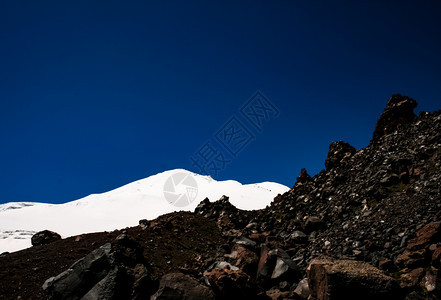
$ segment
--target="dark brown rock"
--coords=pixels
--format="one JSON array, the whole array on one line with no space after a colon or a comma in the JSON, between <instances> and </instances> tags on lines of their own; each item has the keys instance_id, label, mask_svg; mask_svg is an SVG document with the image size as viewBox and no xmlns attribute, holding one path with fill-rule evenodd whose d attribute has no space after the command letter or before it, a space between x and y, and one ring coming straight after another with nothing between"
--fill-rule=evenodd
<instances>
[{"instance_id":1,"label":"dark brown rock","mask_svg":"<svg viewBox=\"0 0 441 300\"><path fill-rule=\"evenodd\" d=\"M425 261L427 261L426 253L426 249L421 249L417 250L406 250L400 255L399 255L395 261L395 263L399 266L411 268L419 267L424 265Z\"/></svg>"},{"instance_id":2,"label":"dark brown rock","mask_svg":"<svg viewBox=\"0 0 441 300\"><path fill-rule=\"evenodd\" d=\"M397 299L398 293L398 285L391 277L387 276L378 269L364 262L348 260L336 260L325 258L320 259L314 259L310 264L308 268L308 280L310 291L312 296L319 300L344 299Z\"/></svg>"},{"instance_id":3,"label":"dark brown rock","mask_svg":"<svg viewBox=\"0 0 441 300\"><path fill-rule=\"evenodd\" d=\"M394 266L394 265L393 261L387 258L380 260L378 265L380 269L387 271L390 271Z\"/></svg>"},{"instance_id":4,"label":"dark brown rock","mask_svg":"<svg viewBox=\"0 0 441 300\"><path fill-rule=\"evenodd\" d=\"M259 259L256 253L243 246L239 244L235 244L232 249L231 253L224 256L229 257L233 264L248 274L255 274L257 267L258 261Z\"/></svg>"},{"instance_id":5,"label":"dark brown rock","mask_svg":"<svg viewBox=\"0 0 441 300\"><path fill-rule=\"evenodd\" d=\"M325 166L327 170L329 170L338 166L342 163L350 158L357 150L349 144L345 142L341 141L337 141L339 142L334 142L330 144L329 148L328 155L325 161Z\"/></svg>"},{"instance_id":6,"label":"dark brown rock","mask_svg":"<svg viewBox=\"0 0 441 300\"><path fill-rule=\"evenodd\" d=\"M278 289L271 289L267 291L266 290L266 295L269 299L274 300L290 299L288 297L290 296L290 292L286 291L281 291Z\"/></svg>"},{"instance_id":7,"label":"dark brown rock","mask_svg":"<svg viewBox=\"0 0 441 300\"><path fill-rule=\"evenodd\" d=\"M413 249L418 249L428 245L429 244L438 240L439 240L440 236L440 230L441 222L433 222L426 225L417 232L415 238L410 240L407 248L412 250Z\"/></svg>"},{"instance_id":8,"label":"dark brown rock","mask_svg":"<svg viewBox=\"0 0 441 300\"><path fill-rule=\"evenodd\" d=\"M47 244L52 243L56 241L61 240L61 236L57 233L52 231L46 230L37 233L32 236L31 241L32 245L34 246L38 246Z\"/></svg>"},{"instance_id":9,"label":"dark brown rock","mask_svg":"<svg viewBox=\"0 0 441 300\"><path fill-rule=\"evenodd\" d=\"M210 284L218 297L222 299L249 299L256 298L261 292L255 282L246 273L241 270L231 270L227 268L222 269L216 268L206 273L207 278Z\"/></svg>"},{"instance_id":10,"label":"dark brown rock","mask_svg":"<svg viewBox=\"0 0 441 300\"><path fill-rule=\"evenodd\" d=\"M384 111L378 120L376 126L373 136L373 140L377 140L384 135L392 133L400 127L398 126L404 126L412 122L417 118L413 111L417 106L417 102L413 99L399 94L395 94L390 98Z\"/></svg>"},{"instance_id":11,"label":"dark brown rock","mask_svg":"<svg viewBox=\"0 0 441 300\"><path fill-rule=\"evenodd\" d=\"M307 172L305 168L302 168L300 172L300 174L296 179L296 185L301 184L303 184L311 181L312 179L310 175Z\"/></svg>"},{"instance_id":12,"label":"dark brown rock","mask_svg":"<svg viewBox=\"0 0 441 300\"><path fill-rule=\"evenodd\" d=\"M180 273L170 273L165 275L161 278L159 288L157 292L150 298L153 300L177 300L181 299L192 300L214 300L215 296L213 292L209 287L205 286L195 279L187 275Z\"/></svg>"},{"instance_id":13,"label":"dark brown rock","mask_svg":"<svg viewBox=\"0 0 441 300\"><path fill-rule=\"evenodd\" d=\"M434 251L432 255L432 263L434 266L439 268L441 265L441 247L437 247Z\"/></svg>"},{"instance_id":14,"label":"dark brown rock","mask_svg":"<svg viewBox=\"0 0 441 300\"><path fill-rule=\"evenodd\" d=\"M270 249L266 244L262 244L260 254L257 271L257 278L263 280L270 277L271 268L271 264L276 262L274 256L271 263L270 261L270 257L269 255Z\"/></svg>"},{"instance_id":15,"label":"dark brown rock","mask_svg":"<svg viewBox=\"0 0 441 300\"><path fill-rule=\"evenodd\" d=\"M422 268L416 268L400 276L400 286L403 288L413 288L419 285L420 282L424 274L424 269Z\"/></svg>"},{"instance_id":16,"label":"dark brown rock","mask_svg":"<svg viewBox=\"0 0 441 300\"><path fill-rule=\"evenodd\" d=\"M152 294L157 289L157 281L150 270L142 254L142 247L134 240L129 238L123 234L118 237L113 243L107 243L101 247L93 251L73 264L70 268L56 276L52 277L45 281L43 287L49 299L55 300L60 299L101 299L105 300L118 299L144 299Z\"/></svg>"},{"instance_id":17,"label":"dark brown rock","mask_svg":"<svg viewBox=\"0 0 441 300\"><path fill-rule=\"evenodd\" d=\"M304 225L304 229L306 233L311 233L311 232L323 229L325 226L326 225L324 221L318 217L312 216L307 218L305 223Z\"/></svg>"}]
</instances>

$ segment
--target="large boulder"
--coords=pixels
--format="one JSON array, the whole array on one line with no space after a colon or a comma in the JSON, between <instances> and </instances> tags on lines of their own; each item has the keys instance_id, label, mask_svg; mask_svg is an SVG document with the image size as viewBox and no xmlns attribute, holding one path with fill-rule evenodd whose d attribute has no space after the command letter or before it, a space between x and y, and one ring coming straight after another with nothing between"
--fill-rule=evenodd
<instances>
[{"instance_id":1,"label":"large boulder","mask_svg":"<svg viewBox=\"0 0 441 300\"><path fill-rule=\"evenodd\" d=\"M260 296L262 292L257 285L253 279L241 270L233 270L226 267L222 269L220 268L215 268L208 272L205 272L205 275L216 294L217 298L222 299L255 299Z\"/></svg>"},{"instance_id":2,"label":"large boulder","mask_svg":"<svg viewBox=\"0 0 441 300\"><path fill-rule=\"evenodd\" d=\"M308 299L308 298L310 295L310 291L307 278L303 278L298 284L294 291L294 295L295 294L301 299Z\"/></svg>"},{"instance_id":3,"label":"large boulder","mask_svg":"<svg viewBox=\"0 0 441 300\"><path fill-rule=\"evenodd\" d=\"M61 236L57 233L52 231L46 230L37 233L32 236L31 241L32 245L34 246L38 246L47 244L52 243L56 241L61 240Z\"/></svg>"},{"instance_id":4,"label":"large boulder","mask_svg":"<svg viewBox=\"0 0 441 300\"><path fill-rule=\"evenodd\" d=\"M378 300L395 299L400 299L399 294L399 286L393 278L387 276L378 269L364 262L349 260L336 260L328 258L319 258L312 261L307 270L309 288L312 296L318 300L347 299L374 299Z\"/></svg>"},{"instance_id":5,"label":"large boulder","mask_svg":"<svg viewBox=\"0 0 441 300\"><path fill-rule=\"evenodd\" d=\"M165 275L161 278L158 291L151 297L151 300L178 300L182 299L187 300L214 300L215 296L212 290L195 279L187 275L180 273L170 273Z\"/></svg>"},{"instance_id":6,"label":"large boulder","mask_svg":"<svg viewBox=\"0 0 441 300\"><path fill-rule=\"evenodd\" d=\"M300 279L302 274L300 269L297 265L289 256L285 251L279 248L270 250L270 249L267 245L263 244L261 247L260 259L258 264L257 273L257 279L259 283L266 287L269 287L282 281L286 281L291 282Z\"/></svg>"},{"instance_id":7,"label":"large boulder","mask_svg":"<svg viewBox=\"0 0 441 300\"><path fill-rule=\"evenodd\" d=\"M395 94L390 98L384 111L381 115L376 124L376 127L373 136L374 141L387 134L393 133L395 131L401 126L405 126L408 124L413 122L416 118L413 110L417 107L417 102L413 99L406 96L402 96L401 94Z\"/></svg>"},{"instance_id":8,"label":"large boulder","mask_svg":"<svg viewBox=\"0 0 441 300\"><path fill-rule=\"evenodd\" d=\"M231 253L224 255L230 259L233 264L248 274L252 274L256 272L259 258L255 252L247 248L240 244L235 244L232 249Z\"/></svg>"},{"instance_id":9,"label":"large boulder","mask_svg":"<svg viewBox=\"0 0 441 300\"><path fill-rule=\"evenodd\" d=\"M269 256L276 256L276 263L272 272L271 279L276 281L280 281L284 280L291 281L301 278L301 270L297 265L289 256L284 250L280 249L277 249L270 251Z\"/></svg>"}]
</instances>

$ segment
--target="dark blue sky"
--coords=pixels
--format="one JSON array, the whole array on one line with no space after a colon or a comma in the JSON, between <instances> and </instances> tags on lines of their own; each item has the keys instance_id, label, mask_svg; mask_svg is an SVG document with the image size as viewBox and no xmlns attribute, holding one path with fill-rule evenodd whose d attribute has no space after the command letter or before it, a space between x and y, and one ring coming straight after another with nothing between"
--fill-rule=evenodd
<instances>
[{"instance_id":1,"label":"dark blue sky","mask_svg":"<svg viewBox=\"0 0 441 300\"><path fill-rule=\"evenodd\" d=\"M398 92L414 98L419 102L418 110L432 111L441 108L441 2L434 1L303 1L7 1L0 2L0 203L12 201L66 202L94 193L103 192L168 169L183 168L199 172L189 159L208 141L222 153L220 146L215 143L216 132L235 115L254 137L235 158L227 157L230 161L215 179L234 179L247 183L270 180L292 186L302 166L314 175L323 168L329 145L332 141L345 140L359 149L369 143L378 117L390 96ZM239 108L259 89L280 112L278 118L270 116L263 124L260 133L240 116Z\"/></svg>"}]
</instances>

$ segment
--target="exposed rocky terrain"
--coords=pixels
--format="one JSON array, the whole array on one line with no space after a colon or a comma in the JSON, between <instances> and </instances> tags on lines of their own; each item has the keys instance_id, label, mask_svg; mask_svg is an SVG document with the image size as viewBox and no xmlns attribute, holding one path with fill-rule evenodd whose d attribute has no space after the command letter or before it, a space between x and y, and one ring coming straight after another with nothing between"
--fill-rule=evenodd
<instances>
[{"instance_id":1,"label":"exposed rocky terrain","mask_svg":"<svg viewBox=\"0 0 441 300\"><path fill-rule=\"evenodd\" d=\"M212 203L207 199L200 203L194 213L184 212L168 214L151 221L142 219L139 226L112 232L90 234L59 240L56 236L39 233L37 245L27 250L0 255L0 294L3 299L267 299L441 299L441 112L414 114L416 100L396 94L392 96L378 121L370 145L358 150L343 141L331 143L325 165L326 169L311 178L303 168L293 188L284 194L277 196L268 208L257 211L242 211L230 204L226 196Z\"/></svg>"}]
</instances>

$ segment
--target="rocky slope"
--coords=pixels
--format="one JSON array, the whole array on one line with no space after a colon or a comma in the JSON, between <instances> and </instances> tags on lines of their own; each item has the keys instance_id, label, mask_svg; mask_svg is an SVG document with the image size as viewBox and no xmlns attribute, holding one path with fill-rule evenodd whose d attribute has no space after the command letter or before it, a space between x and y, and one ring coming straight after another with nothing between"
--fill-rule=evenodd
<instances>
[{"instance_id":1,"label":"rocky slope","mask_svg":"<svg viewBox=\"0 0 441 300\"><path fill-rule=\"evenodd\" d=\"M233 206L226 196L212 203L207 199L200 203L194 213L175 213L162 216L152 221L141 220L139 226L118 231L85 235L55 241L18 252L0 256L0 287L2 298L9 299L115 299L371 299L441 299L441 194L441 112L414 114L416 100L399 95L393 95L379 119L369 146L359 150L342 141L331 143L325 164L326 169L311 178L303 168L292 189L282 195L277 196L269 207L256 211L242 211Z\"/></svg>"}]
</instances>

